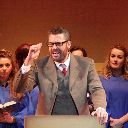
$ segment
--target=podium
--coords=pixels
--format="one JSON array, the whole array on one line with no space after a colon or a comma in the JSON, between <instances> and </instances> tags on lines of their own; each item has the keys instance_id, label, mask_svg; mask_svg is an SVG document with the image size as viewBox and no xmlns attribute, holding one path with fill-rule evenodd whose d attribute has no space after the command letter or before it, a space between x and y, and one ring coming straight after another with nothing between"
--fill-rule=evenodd
<instances>
[{"instance_id":1,"label":"podium","mask_svg":"<svg viewBox=\"0 0 128 128\"><path fill-rule=\"evenodd\" d=\"M40 116L27 116L26 115L24 124L25 128L105 128L105 125L100 125L98 122L97 118L95 117L82 115L78 116L66 115L67 116L63 115L54 116L48 115L42 115Z\"/></svg>"}]
</instances>

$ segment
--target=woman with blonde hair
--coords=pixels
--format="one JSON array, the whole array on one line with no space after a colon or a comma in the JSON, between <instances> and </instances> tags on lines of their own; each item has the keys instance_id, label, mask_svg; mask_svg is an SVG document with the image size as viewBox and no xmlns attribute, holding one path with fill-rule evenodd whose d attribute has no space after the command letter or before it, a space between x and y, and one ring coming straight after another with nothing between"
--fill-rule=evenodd
<instances>
[{"instance_id":1,"label":"woman with blonde hair","mask_svg":"<svg viewBox=\"0 0 128 128\"><path fill-rule=\"evenodd\" d=\"M106 93L107 101L107 111L109 114L109 119L107 127L118 128L128 128L128 51L125 46L124 46L120 44L115 44L111 49L108 55L105 65L102 76L100 76L101 81Z\"/></svg>"}]
</instances>

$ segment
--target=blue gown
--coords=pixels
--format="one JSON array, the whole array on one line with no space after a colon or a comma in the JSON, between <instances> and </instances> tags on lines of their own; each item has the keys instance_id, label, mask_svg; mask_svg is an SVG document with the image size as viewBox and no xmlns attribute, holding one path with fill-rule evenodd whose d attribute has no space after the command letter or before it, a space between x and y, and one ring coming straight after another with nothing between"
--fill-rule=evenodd
<instances>
[{"instance_id":1,"label":"blue gown","mask_svg":"<svg viewBox=\"0 0 128 128\"><path fill-rule=\"evenodd\" d=\"M37 106L38 100L39 89L37 85L31 92L27 92L26 96L27 94L27 99L26 97L25 101L27 105L29 102L28 108L27 106L28 111L27 115L35 115Z\"/></svg>"},{"instance_id":2,"label":"blue gown","mask_svg":"<svg viewBox=\"0 0 128 128\"><path fill-rule=\"evenodd\" d=\"M109 79L108 80L103 78L104 77L100 77L100 79L104 88L106 93L107 103L107 111L110 117L115 118L119 118L123 116L128 113L128 80L126 80L122 77L112 77ZM124 125L124 128L128 128L128 123L127 121ZM109 123L108 126L106 127L109 127Z\"/></svg>"},{"instance_id":3,"label":"blue gown","mask_svg":"<svg viewBox=\"0 0 128 128\"><path fill-rule=\"evenodd\" d=\"M38 87L35 87L31 93L29 93L25 94L25 95L19 103L18 101L16 105L15 106L15 111L10 114L15 117L16 121L15 123L0 123L0 128L24 128L24 116L27 115L34 115L35 113L37 103L38 95L39 90ZM12 100L15 100L11 98L10 95L10 89L8 85L5 89L5 87L1 87L0 85L0 103L3 104L6 102L8 102Z\"/></svg>"}]
</instances>

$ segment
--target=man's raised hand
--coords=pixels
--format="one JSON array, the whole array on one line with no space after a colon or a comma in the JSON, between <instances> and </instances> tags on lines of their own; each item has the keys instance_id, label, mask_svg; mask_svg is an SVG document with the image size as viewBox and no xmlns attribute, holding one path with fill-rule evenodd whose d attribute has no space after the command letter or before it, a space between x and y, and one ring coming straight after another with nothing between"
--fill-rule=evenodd
<instances>
[{"instance_id":1,"label":"man's raised hand","mask_svg":"<svg viewBox=\"0 0 128 128\"><path fill-rule=\"evenodd\" d=\"M25 60L24 63L25 66L30 65L32 60L37 59L40 53L41 47L42 47L42 43L38 43L38 44L30 46L28 55Z\"/></svg>"}]
</instances>

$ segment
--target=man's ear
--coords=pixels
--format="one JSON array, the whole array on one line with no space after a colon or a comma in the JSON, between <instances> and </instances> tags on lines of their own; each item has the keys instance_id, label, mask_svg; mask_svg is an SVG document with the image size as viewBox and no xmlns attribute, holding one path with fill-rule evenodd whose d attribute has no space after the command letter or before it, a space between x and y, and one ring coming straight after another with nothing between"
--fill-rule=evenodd
<instances>
[{"instance_id":1,"label":"man's ear","mask_svg":"<svg viewBox=\"0 0 128 128\"><path fill-rule=\"evenodd\" d=\"M72 42L70 41L68 41L67 44L68 49L72 48L71 47Z\"/></svg>"}]
</instances>

